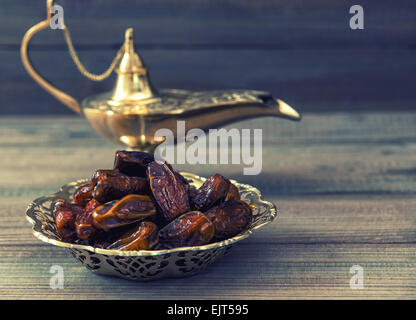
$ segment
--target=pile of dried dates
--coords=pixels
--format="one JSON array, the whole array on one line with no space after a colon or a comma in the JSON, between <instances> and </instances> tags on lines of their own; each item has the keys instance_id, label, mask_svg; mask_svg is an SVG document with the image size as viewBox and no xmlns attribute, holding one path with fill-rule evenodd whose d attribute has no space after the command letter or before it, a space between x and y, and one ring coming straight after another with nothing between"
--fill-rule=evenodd
<instances>
[{"instance_id":1,"label":"pile of dried dates","mask_svg":"<svg viewBox=\"0 0 416 320\"><path fill-rule=\"evenodd\" d=\"M72 202L59 198L53 205L53 213L57 230L63 241L91 245L98 248L126 250L155 250L189 246L198 246L233 237L247 228L252 218L251 206L240 200L238 188L220 174L211 175L198 190L193 186L169 164L156 161L151 153L117 150L115 157L114 168L110 170L97 170L89 183L81 186L74 192Z\"/></svg>"}]
</instances>

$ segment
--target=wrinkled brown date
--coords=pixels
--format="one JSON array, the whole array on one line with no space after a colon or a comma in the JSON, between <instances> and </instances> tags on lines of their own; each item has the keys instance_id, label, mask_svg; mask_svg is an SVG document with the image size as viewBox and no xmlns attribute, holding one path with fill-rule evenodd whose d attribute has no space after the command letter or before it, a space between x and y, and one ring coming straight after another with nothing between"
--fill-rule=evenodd
<instances>
[{"instance_id":1,"label":"wrinkled brown date","mask_svg":"<svg viewBox=\"0 0 416 320\"><path fill-rule=\"evenodd\" d=\"M232 237L236 235L245 229L250 222L252 218L252 211L249 205L244 202L240 200L232 199L222 203L218 206L211 209L206 213L207 217L213 222L215 229L215 238L220 240L225 239Z\"/></svg>"},{"instance_id":2,"label":"wrinkled brown date","mask_svg":"<svg viewBox=\"0 0 416 320\"><path fill-rule=\"evenodd\" d=\"M92 198L91 188L91 184L89 183L87 184L85 184L76 189L73 195L73 202L78 205L85 207L87 204Z\"/></svg>"},{"instance_id":3,"label":"wrinkled brown date","mask_svg":"<svg viewBox=\"0 0 416 320\"><path fill-rule=\"evenodd\" d=\"M128 151L117 151L115 157L114 168L127 175L132 176L142 177L146 177L146 166L154 160L154 156L149 153L144 152Z\"/></svg>"},{"instance_id":4,"label":"wrinkled brown date","mask_svg":"<svg viewBox=\"0 0 416 320\"><path fill-rule=\"evenodd\" d=\"M148 165L148 177L151 190L154 198L167 222L170 222L180 215L191 210L190 207L187 189L182 179L172 170L170 166L165 163L160 165L158 162L154 161Z\"/></svg>"},{"instance_id":5,"label":"wrinkled brown date","mask_svg":"<svg viewBox=\"0 0 416 320\"><path fill-rule=\"evenodd\" d=\"M97 200L102 203L108 202L117 199L119 199L128 194L147 194L150 192L148 183L146 179L141 177L131 177L114 170L97 170L91 181L92 196Z\"/></svg>"},{"instance_id":6,"label":"wrinkled brown date","mask_svg":"<svg viewBox=\"0 0 416 320\"><path fill-rule=\"evenodd\" d=\"M231 182L230 185L226 195L225 200L226 201L233 199L236 200L240 200L240 196L238 188L233 184Z\"/></svg>"},{"instance_id":7,"label":"wrinkled brown date","mask_svg":"<svg viewBox=\"0 0 416 320\"><path fill-rule=\"evenodd\" d=\"M152 222L148 221L143 221L137 225L137 226L123 234L118 240L109 245L106 249L116 249L125 251L138 250L149 250L153 248L158 243L159 239L159 230L157 226Z\"/></svg>"},{"instance_id":8,"label":"wrinkled brown date","mask_svg":"<svg viewBox=\"0 0 416 320\"><path fill-rule=\"evenodd\" d=\"M77 215L83 213L83 208L77 205L74 205L62 199L59 199L55 202L53 212L56 226L58 234L60 235L63 240L68 241L72 239L76 235L75 226L75 222Z\"/></svg>"},{"instance_id":9,"label":"wrinkled brown date","mask_svg":"<svg viewBox=\"0 0 416 320\"><path fill-rule=\"evenodd\" d=\"M198 192L198 190L195 186L191 185L188 185L188 193L190 201L191 203L196 196Z\"/></svg>"},{"instance_id":10,"label":"wrinkled brown date","mask_svg":"<svg viewBox=\"0 0 416 320\"><path fill-rule=\"evenodd\" d=\"M156 213L156 209L150 197L145 195L135 195L131 194L124 197L120 200L107 203L96 208L92 213L93 225L97 228L106 231L118 227L126 225L140 221L155 215Z\"/></svg>"},{"instance_id":11,"label":"wrinkled brown date","mask_svg":"<svg viewBox=\"0 0 416 320\"><path fill-rule=\"evenodd\" d=\"M71 203L61 198L59 198L53 203L52 210L53 217L55 218L57 213L62 210L70 210L72 207Z\"/></svg>"},{"instance_id":12,"label":"wrinkled brown date","mask_svg":"<svg viewBox=\"0 0 416 320\"><path fill-rule=\"evenodd\" d=\"M160 248L172 248L184 246L194 246L206 244L213 238L215 232L214 225L208 217L201 212L197 211L193 211L186 213L177 218L160 230L159 234Z\"/></svg>"},{"instance_id":13,"label":"wrinkled brown date","mask_svg":"<svg viewBox=\"0 0 416 320\"><path fill-rule=\"evenodd\" d=\"M252 219L251 207L241 201L238 188L227 179L219 174L211 175L198 190L182 175L174 170L170 164L154 161L154 156L150 153L130 151L117 151L115 155L114 168L110 170L97 170L89 183L76 188L72 198L73 204L61 198L54 203L53 212L58 234L64 239L100 248L124 250L134 250L167 249L186 246L195 246L207 244L213 239L220 240L232 237L244 230Z\"/></svg>"},{"instance_id":14,"label":"wrinkled brown date","mask_svg":"<svg viewBox=\"0 0 416 320\"><path fill-rule=\"evenodd\" d=\"M219 174L214 174L209 177L197 191L193 199L193 204L196 210L204 211L208 209L214 205L219 201L225 198L229 189L230 181Z\"/></svg>"},{"instance_id":15,"label":"wrinkled brown date","mask_svg":"<svg viewBox=\"0 0 416 320\"><path fill-rule=\"evenodd\" d=\"M93 218L92 213L97 207L101 205L96 199L91 199L86 206L83 212L77 215L75 222L75 228L78 238L84 240L88 239L92 237L96 234L98 230L93 224Z\"/></svg>"}]
</instances>

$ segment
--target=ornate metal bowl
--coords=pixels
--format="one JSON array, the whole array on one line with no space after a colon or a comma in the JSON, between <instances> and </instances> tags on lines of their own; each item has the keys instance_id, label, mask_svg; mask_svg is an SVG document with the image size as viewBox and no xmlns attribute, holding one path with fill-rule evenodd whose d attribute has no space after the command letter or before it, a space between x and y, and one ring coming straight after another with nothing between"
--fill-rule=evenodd
<instances>
[{"instance_id":1,"label":"ornate metal bowl","mask_svg":"<svg viewBox=\"0 0 416 320\"><path fill-rule=\"evenodd\" d=\"M39 239L50 244L69 249L73 256L90 270L99 274L110 275L138 281L147 281L170 277L181 277L193 275L199 272L229 251L233 245L251 235L254 230L269 223L277 217L277 209L272 203L262 200L259 190L251 186L231 180L238 188L242 199L252 207L253 213L253 219L247 230L230 239L201 246L183 247L166 250L154 250L126 251L95 248L91 246L70 243L61 241L56 229L52 214L52 203L59 198L70 200L75 189L88 181L85 179L65 184L57 193L36 199L29 205L26 211L26 218L33 226L33 234ZM180 172L184 177L190 180L192 185L199 187L206 179L190 173Z\"/></svg>"}]
</instances>

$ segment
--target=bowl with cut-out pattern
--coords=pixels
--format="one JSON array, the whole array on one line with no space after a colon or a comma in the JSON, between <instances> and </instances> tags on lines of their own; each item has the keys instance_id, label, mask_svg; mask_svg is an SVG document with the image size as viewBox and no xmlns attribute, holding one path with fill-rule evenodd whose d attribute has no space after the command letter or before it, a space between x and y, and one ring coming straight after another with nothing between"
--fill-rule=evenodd
<instances>
[{"instance_id":1,"label":"bowl with cut-out pattern","mask_svg":"<svg viewBox=\"0 0 416 320\"><path fill-rule=\"evenodd\" d=\"M277 216L277 211L275 205L262 199L260 191L254 187L231 180L234 185L239 189L241 200L245 202L251 207L253 216L247 228L232 238L204 245L160 250L150 250L128 251L98 248L88 245L67 242L63 241L57 232L53 216L53 204L58 198L70 200L75 190L82 185L88 182L87 178L63 185L58 192L35 199L28 207L26 211L26 218L31 223L34 236L40 240L49 244L67 249L70 253L88 269L95 273L114 276L139 281L157 280L162 278L191 276L203 270L229 251L232 247L248 237L257 229L273 221ZM189 180L191 185L199 188L206 179L191 173L181 172L184 177Z\"/></svg>"}]
</instances>

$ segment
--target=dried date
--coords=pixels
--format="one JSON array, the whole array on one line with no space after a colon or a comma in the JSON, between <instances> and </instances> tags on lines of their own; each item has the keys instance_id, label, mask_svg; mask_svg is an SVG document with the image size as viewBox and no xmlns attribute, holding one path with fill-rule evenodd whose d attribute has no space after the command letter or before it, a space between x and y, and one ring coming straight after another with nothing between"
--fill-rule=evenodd
<instances>
[{"instance_id":1,"label":"dried date","mask_svg":"<svg viewBox=\"0 0 416 320\"><path fill-rule=\"evenodd\" d=\"M154 156L152 154L144 152L128 151L117 151L115 157L114 165L114 169L118 170L123 173L130 176L146 177L146 166L154 160Z\"/></svg>"},{"instance_id":2,"label":"dried date","mask_svg":"<svg viewBox=\"0 0 416 320\"><path fill-rule=\"evenodd\" d=\"M55 218L57 213L62 210L71 210L72 206L71 203L61 198L59 198L53 203L52 208L52 213L54 218Z\"/></svg>"},{"instance_id":3,"label":"dried date","mask_svg":"<svg viewBox=\"0 0 416 320\"><path fill-rule=\"evenodd\" d=\"M252 218L251 207L241 201L238 188L227 179L219 174L212 175L198 189L169 164L155 161L153 155L145 152L116 151L113 170L97 170L89 183L83 185L76 189L72 197L73 203L60 199L54 203L53 213L58 233L66 241L75 241L101 248L124 250L134 250L167 249L178 247L203 245L209 243L212 239L219 240L234 236L247 228Z\"/></svg>"},{"instance_id":4,"label":"dried date","mask_svg":"<svg viewBox=\"0 0 416 320\"><path fill-rule=\"evenodd\" d=\"M186 246L194 246L207 244L213 237L215 232L214 225L208 217L201 212L197 211L193 211L186 213L177 218L160 230L159 234L160 248L172 248Z\"/></svg>"},{"instance_id":5,"label":"dried date","mask_svg":"<svg viewBox=\"0 0 416 320\"><path fill-rule=\"evenodd\" d=\"M148 171L147 171L150 187L154 198L165 220L169 222L184 213L190 211L189 197L186 186L181 178L174 172L170 166L165 163L160 165L158 162L154 161L148 165Z\"/></svg>"},{"instance_id":6,"label":"dried date","mask_svg":"<svg viewBox=\"0 0 416 320\"><path fill-rule=\"evenodd\" d=\"M91 184L89 183L87 184L85 184L76 189L73 195L73 202L78 205L85 207L87 204L92 198L91 188Z\"/></svg>"},{"instance_id":7,"label":"dried date","mask_svg":"<svg viewBox=\"0 0 416 320\"><path fill-rule=\"evenodd\" d=\"M111 229L137 222L153 216L156 214L156 209L150 197L145 195L135 195L131 194L124 197L120 200L107 203L96 208L92 213L93 225L97 228L107 231Z\"/></svg>"},{"instance_id":8,"label":"dried date","mask_svg":"<svg viewBox=\"0 0 416 320\"><path fill-rule=\"evenodd\" d=\"M234 236L246 229L252 218L252 211L249 205L244 202L240 200L232 199L222 203L218 206L211 209L206 213L207 217L213 222L215 229L215 238L220 240L229 238Z\"/></svg>"},{"instance_id":9,"label":"dried date","mask_svg":"<svg viewBox=\"0 0 416 320\"><path fill-rule=\"evenodd\" d=\"M196 210L205 211L213 206L217 203L225 198L229 189L230 181L219 174L214 174L209 177L197 191L193 199L193 204Z\"/></svg>"},{"instance_id":10,"label":"dried date","mask_svg":"<svg viewBox=\"0 0 416 320\"><path fill-rule=\"evenodd\" d=\"M101 205L96 199L91 199L86 206L83 212L77 215L75 222L75 227L76 233L78 238L84 240L88 239L92 237L96 234L98 230L93 224L93 216L92 214L95 209Z\"/></svg>"},{"instance_id":11,"label":"dried date","mask_svg":"<svg viewBox=\"0 0 416 320\"><path fill-rule=\"evenodd\" d=\"M159 240L159 230L157 226L152 222L148 221L143 221L137 225L137 226L123 234L120 238L105 248L108 249L114 249L126 251L139 250L149 250L155 247Z\"/></svg>"},{"instance_id":12,"label":"dried date","mask_svg":"<svg viewBox=\"0 0 416 320\"><path fill-rule=\"evenodd\" d=\"M230 185L226 195L225 200L226 201L233 199L236 200L240 200L240 196L238 188L233 184L231 182Z\"/></svg>"},{"instance_id":13,"label":"dried date","mask_svg":"<svg viewBox=\"0 0 416 320\"><path fill-rule=\"evenodd\" d=\"M150 191L148 183L146 179L142 177L131 177L121 173L116 170L97 170L91 181L92 196L97 200L102 203L108 202L117 199L119 199L129 194L137 194L141 195L148 194Z\"/></svg>"},{"instance_id":14,"label":"dried date","mask_svg":"<svg viewBox=\"0 0 416 320\"><path fill-rule=\"evenodd\" d=\"M73 239L76 234L75 227L75 222L77 215L83 213L83 208L80 206L72 204L60 198L54 205L54 216L56 227L57 232L64 241L69 241Z\"/></svg>"}]
</instances>

